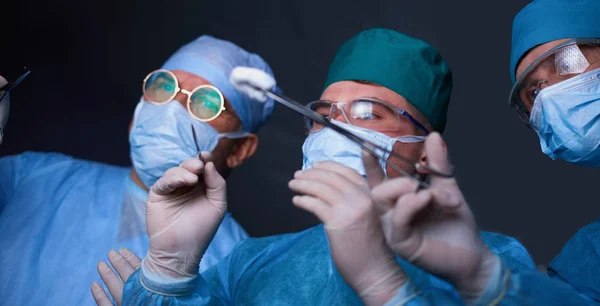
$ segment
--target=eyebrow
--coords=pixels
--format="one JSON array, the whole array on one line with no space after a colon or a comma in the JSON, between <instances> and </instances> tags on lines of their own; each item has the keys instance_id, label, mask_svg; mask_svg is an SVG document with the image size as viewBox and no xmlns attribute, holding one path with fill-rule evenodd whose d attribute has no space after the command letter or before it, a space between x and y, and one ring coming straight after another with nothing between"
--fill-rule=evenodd
<instances>
[{"instance_id":1,"label":"eyebrow","mask_svg":"<svg viewBox=\"0 0 600 306\"><path fill-rule=\"evenodd\" d=\"M362 96L364 97L359 97L353 100L366 99L368 99L373 100L378 102L382 102L390 104L392 104L389 102L374 96Z\"/></svg>"},{"instance_id":2,"label":"eyebrow","mask_svg":"<svg viewBox=\"0 0 600 306\"><path fill-rule=\"evenodd\" d=\"M520 89L527 88L528 88L534 85L536 82L532 75L530 73L522 82L522 86L520 86Z\"/></svg>"}]
</instances>

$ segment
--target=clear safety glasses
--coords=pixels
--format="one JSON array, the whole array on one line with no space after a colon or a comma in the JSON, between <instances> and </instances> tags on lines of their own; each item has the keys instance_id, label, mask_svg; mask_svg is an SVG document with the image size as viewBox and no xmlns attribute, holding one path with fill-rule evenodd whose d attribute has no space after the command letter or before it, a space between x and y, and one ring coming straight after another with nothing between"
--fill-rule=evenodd
<instances>
[{"instance_id":1,"label":"clear safety glasses","mask_svg":"<svg viewBox=\"0 0 600 306\"><path fill-rule=\"evenodd\" d=\"M198 121L207 122L217 118L225 108L223 95L219 89L211 85L201 85L189 91L185 89L180 88L176 76L169 70L160 69L152 72L147 75L143 82L143 96L146 101L156 104L163 104L171 102L179 92L187 95L187 108L190 115Z\"/></svg>"},{"instance_id":2,"label":"clear safety glasses","mask_svg":"<svg viewBox=\"0 0 600 306\"><path fill-rule=\"evenodd\" d=\"M545 88L576 76L588 71L600 68L600 39L572 39L561 44L544 53L529 66L518 78L510 93L509 100L509 105L515 109L520 119L529 127L530 111L539 92Z\"/></svg>"},{"instance_id":3,"label":"clear safety glasses","mask_svg":"<svg viewBox=\"0 0 600 306\"><path fill-rule=\"evenodd\" d=\"M448 178L454 177L454 172L453 168L446 172L439 171L417 161L413 160L386 148L382 147L370 139L363 138L331 122L324 114L317 112L310 108L280 93L277 93L271 90L266 90L249 84L245 84L251 87L262 92L268 97L282 104L307 118L311 122L309 126L318 125L329 128L339 133L361 147L364 150L384 161L386 164L406 177L413 179L418 185L418 189L428 188L429 184L423 180L419 174L412 173L422 170L431 175ZM382 158L382 154L388 154L390 157L406 166L406 170L401 167L390 159Z\"/></svg>"},{"instance_id":4,"label":"clear safety glasses","mask_svg":"<svg viewBox=\"0 0 600 306\"><path fill-rule=\"evenodd\" d=\"M345 120L352 125L380 132L394 132L404 130L412 125L416 126L427 135L429 131L411 115L403 109L386 102L367 98L363 98L346 102L335 102L320 100L312 102L307 105L308 108L324 116L329 120L337 118L341 112ZM308 132L315 132L325 128L323 125L305 116L305 126Z\"/></svg>"}]
</instances>

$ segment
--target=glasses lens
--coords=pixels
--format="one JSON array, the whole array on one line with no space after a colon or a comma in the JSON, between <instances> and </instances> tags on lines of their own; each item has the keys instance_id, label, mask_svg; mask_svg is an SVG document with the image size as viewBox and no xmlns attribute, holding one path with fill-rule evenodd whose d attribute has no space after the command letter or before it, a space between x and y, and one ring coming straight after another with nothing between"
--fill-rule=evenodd
<instances>
[{"instance_id":1,"label":"glasses lens","mask_svg":"<svg viewBox=\"0 0 600 306\"><path fill-rule=\"evenodd\" d=\"M308 108L324 116L329 119L331 108L332 107L330 103L323 101L317 101L311 103L307 105ZM318 131L322 129L323 125L319 123L315 122L307 117L304 117L306 123L306 127L307 131L312 132Z\"/></svg>"},{"instance_id":2,"label":"glasses lens","mask_svg":"<svg viewBox=\"0 0 600 306\"><path fill-rule=\"evenodd\" d=\"M175 96L177 88L177 82L174 76L170 73L163 71L158 71L151 74L147 79L144 86L144 96L146 100L157 103L164 103L168 102Z\"/></svg>"},{"instance_id":3,"label":"glasses lens","mask_svg":"<svg viewBox=\"0 0 600 306\"><path fill-rule=\"evenodd\" d=\"M345 109L349 118L347 118L353 125L377 131L397 131L402 125L406 125L407 128L412 128L411 123L409 119L399 115L396 110L380 102L368 100L357 100L350 103Z\"/></svg>"},{"instance_id":4,"label":"glasses lens","mask_svg":"<svg viewBox=\"0 0 600 306\"><path fill-rule=\"evenodd\" d=\"M194 116L201 120L208 120L213 119L218 116L222 108L224 103L223 98L221 94L216 88L210 87L201 87L194 91L190 98L189 110Z\"/></svg>"}]
</instances>

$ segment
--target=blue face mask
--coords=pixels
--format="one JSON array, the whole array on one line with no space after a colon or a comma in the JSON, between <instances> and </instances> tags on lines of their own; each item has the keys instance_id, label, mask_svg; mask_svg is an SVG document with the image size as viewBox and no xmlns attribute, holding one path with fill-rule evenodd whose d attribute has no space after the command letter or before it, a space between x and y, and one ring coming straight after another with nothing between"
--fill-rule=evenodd
<instances>
[{"instance_id":1,"label":"blue face mask","mask_svg":"<svg viewBox=\"0 0 600 306\"><path fill-rule=\"evenodd\" d=\"M322 130L309 134L304 143L303 148L303 170L310 169L315 162L330 161L336 162L353 169L363 176L367 176L362 161L362 147L332 129L324 128ZM340 122L332 119L331 122L345 129L362 138L367 139L390 152L396 142L409 143L423 142L426 137L422 136L404 136L392 138L382 133ZM380 164L387 177L386 165L386 161L389 157L389 153L378 152Z\"/></svg>"},{"instance_id":2,"label":"blue face mask","mask_svg":"<svg viewBox=\"0 0 600 306\"><path fill-rule=\"evenodd\" d=\"M217 145L221 138L243 138L249 134L243 131L228 133L218 133L213 127L206 123L198 121L192 118L184 107L177 100L166 104L158 105L142 101L137 105L134 115L134 122L129 138L132 164L135 170L143 183L149 189L169 168L176 167L184 160L197 155L191 128L193 124L200 150L212 152Z\"/></svg>"},{"instance_id":3,"label":"blue face mask","mask_svg":"<svg viewBox=\"0 0 600 306\"><path fill-rule=\"evenodd\" d=\"M558 158L571 163L585 166L600 167L600 69L596 69L548 87L540 91L534 102L530 118L531 125L539 137L542 151L552 159Z\"/></svg>"}]
</instances>

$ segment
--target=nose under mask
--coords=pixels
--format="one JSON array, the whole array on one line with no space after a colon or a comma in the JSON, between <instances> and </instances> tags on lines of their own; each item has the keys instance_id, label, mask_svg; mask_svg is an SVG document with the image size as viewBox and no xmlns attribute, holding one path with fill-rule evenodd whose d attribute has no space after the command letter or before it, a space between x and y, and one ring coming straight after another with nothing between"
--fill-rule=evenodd
<instances>
[{"instance_id":1,"label":"nose under mask","mask_svg":"<svg viewBox=\"0 0 600 306\"><path fill-rule=\"evenodd\" d=\"M178 101L172 101L166 104L157 105L142 101L137 105L134 115L134 123L129 137L132 163L134 168L144 185L149 189L169 168L176 167L186 159L197 155L191 128L192 124L196 133L197 142L201 151L212 152L222 138L243 138L249 134L243 131L228 133L220 133L207 123L198 121L192 118L184 107Z\"/></svg>"},{"instance_id":2,"label":"nose under mask","mask_svg":"<svg viewBox=\"0 0 600 306\"><path fill-rule=\"evenodd\" d=\"M362 160L362 147L344 136L329 128L325 128L317 132L310 133L306 139L303 146L303 170L312 168L313 164L317 162L328 161L333 161L356 170L361 176L366 176L366 172ZM392 138L382 133L340 122L335 120L331 120L332 123L345 129L362 138L367 139L380 147L385 148L387 152L392 150L396 142L407 143L412 143L423 142L426 137L409 135ZM386 162L389 157L389 153L378 152L380 165L387 177Z\"/></svg>"},{"instance_id":3,"label":"nose under mask","mask_svg":"<svg viewBox=\"0 0 600 306\"><path fill-rule=\"evenodd\" d=\"M600 167L600 69L596 69L543 89L535 99L530 121L532 127L538 134L542 151L552 159L561 159L567 162L584 166Z\"/></svg>"}]
</instances>

